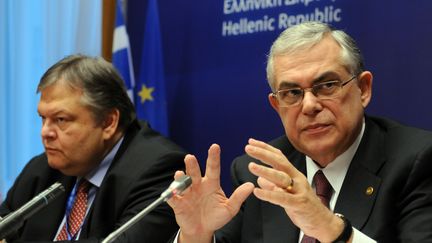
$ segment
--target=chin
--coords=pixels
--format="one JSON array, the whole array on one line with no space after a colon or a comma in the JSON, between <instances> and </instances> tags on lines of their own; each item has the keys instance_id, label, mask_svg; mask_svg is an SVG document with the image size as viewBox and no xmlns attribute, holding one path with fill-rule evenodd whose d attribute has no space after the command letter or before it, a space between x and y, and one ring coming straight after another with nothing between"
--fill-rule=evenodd
<instances>
[{"instance_id":1,"label":"chin","mask_svg":"<svg viewBox=\"0 0 432 243\"><path fill-rule=\"evenodd\" d=\"M49 158L48 156L48 165L52 168L57 170L62 171L66 168L66 163L64 161L57 159L59 158L53 159L55 158Z\"/></svg>"},{"instance_id":2,"label":"chin","mask_svg":"<svg viewBox=\"0 0 432 243\"><path fill-rule=\"evenodd\" d=\"M304 148L304 153L315 157L316 156L320 157L329 153L329 151L334 151L334 145L328 144L330 143L325 143L325 141L318 141L316 142L310 142L306 144L303 148Z\"/></svg>"}]
</instances>

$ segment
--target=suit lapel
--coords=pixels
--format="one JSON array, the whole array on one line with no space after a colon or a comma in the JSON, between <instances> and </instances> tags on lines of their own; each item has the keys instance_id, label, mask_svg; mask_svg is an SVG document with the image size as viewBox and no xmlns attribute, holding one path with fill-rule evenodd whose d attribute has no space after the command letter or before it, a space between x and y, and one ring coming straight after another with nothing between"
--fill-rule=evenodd
<instances>
[{"instance_id":1,"label":"suit lapel","mask_svg":"<svg viewBox=\"0 0 432 243\"><path fill-rule=\"evenodd\" d=\"M345 215L357 229L361 229L367 221L372 209L381 184L381 178L375 175L385 162L384 154L385 138L379 127L374 123L370 119L366 118L366 129L358 149L349 168L339 195L334 211ZM299 230L287 216L284 210L280 207L270 203L262 202L263 232L263 238L264 242L285 243L298 242ZM272 145L280 149L294 166L306 175L306 169L305 156L294 149L285 138ZM373 192L368 194L372 188Z\"/></svg>"},{"instance_id":2,"label":"suit lapel","mask_svg":"<svg viewBox=\"0 0 432 243\"><path fill-rule=\"evenodd\" d=\"M343 183L334 211L345 215L351 221L352 225L358 229L362 228L366 222L370 214L376 199L381 183L381 179L376 175L379 169L383 166L385 159L383 154L384 148L384 135L374 123L367 119L366 120L366 129L359 147L351 163Z\"/></svg>"},{"instance_id":3,"label":"suit lapel","mask_svg":"<svg viewBox=\"0 0 432 243\"><path fill-rule=\"evenodd\" d=\"M23 235L26 235L26 238L34 240L46 240L46 236L48 231L50 234L50 238L53 239L59 227L65 212L66 202L70 192L71 191L75 181L75 177L62 177L57 180L65 187L65 193L53 201L45 208L38 212L29 219L26 224L30 226L25 228L32 230L29 232L23 232Z\"/></svg>"},{"instance_id":4,"label":"suit lapel","mask_svg":"<svg viewBox=\"0 0 432 243\"><path fill-rule=\"evenodd\" d=\"M47 210L49 215L39 217L45 220L49 221L47 225L49 225L52 227L51 232L53 232L52 238L53 237L54 237L63 218L65 213L66 207L66 203L70 193L75 183L76 178L74 177L64 177L60 179L60 183L64 186L65 190L65 191L64 195L60 198L54 201L52 205L50 206L52 210ZM62 210L54 210L56 209L64 209Z\"/></svg>"}]
</instances>

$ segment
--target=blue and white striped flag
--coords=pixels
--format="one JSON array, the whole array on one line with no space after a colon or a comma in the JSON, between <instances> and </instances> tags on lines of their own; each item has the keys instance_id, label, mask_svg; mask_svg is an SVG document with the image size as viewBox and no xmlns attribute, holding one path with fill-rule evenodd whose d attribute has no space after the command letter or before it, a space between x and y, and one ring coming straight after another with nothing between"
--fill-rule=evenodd
<instances>
[{"instance_id":1,"label":"blue and white striped flag","mask_svg":"<svg viewBox=\"0 0 432 243\"><path fill-rule=\"evenodd\" d=\"M126 28L120 0L117 0L116 5L116 10L115 25L113 41L112 54L112 62L113 64L121 74L127 88L130 99L134 102L134 92L135 82L133 65L130 46L129 39Z\"/></svg>"},{"instance_id":2,"label":"blue and white striped flag","mask_svg":"<svg viewBox=\"0 0 432 243\"><path fill-rule=\"evenodd\" d=\"M147 17L146 15L143 45L140 68L137 72L138 77L135 82L129 40L123 18L121 4L118 0L116 9L116 27L114 32L113 51L113 63L124 79L130 98L134 102L137 115L138 118L148 121L151 127L166 136L170 135L169 134L167 111L165 83L162 47L157 1L155 0L148 0Z\"/></svg>"}]
</instances>

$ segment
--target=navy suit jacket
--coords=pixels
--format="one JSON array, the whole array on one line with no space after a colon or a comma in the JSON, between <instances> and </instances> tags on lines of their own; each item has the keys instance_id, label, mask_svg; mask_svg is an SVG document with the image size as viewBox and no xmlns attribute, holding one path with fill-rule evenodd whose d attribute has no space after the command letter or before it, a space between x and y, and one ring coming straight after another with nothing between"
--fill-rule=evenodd
<instances>
[{"instance_id":1,"label":"navy suit jacket","mask_svg":"<svg viewBox=\"0 0 432 243\"><path fill-rule=\"evenodd\" d=\"M185 151L150 128L144 123L134 122L127 130L123 141L99 189L84 223L79 242L99 242L117 228L126 222L159 197L162 191L168 187L176 170L183 170ZM25 167L8 193L6 199L0 207L0 215L4 216L20 207L56 181L62 182L67 192L48 206L31 217L17 233L9 238L7 242L22 241L52 241L64 216L67 198L71 191L76 179L75 177L66 176L48 166L46 154L42 154L33 158ZM165 242L178 228L171 208L165 203L155 209L123 234L116 242Z\"/></svg>"},{"instance_id":2,"label":"navy suit jacket","mask_svg":"<svg viewBox=\"0 0 432 243\"><path fill-rule=\"evenodd\" d=\"M404 126L386 119L371 117L366 117L366 126L364 135L347 172L334 211L342 214L349 219L354 227L379 242L432 242L432 133L418 129ZM236 243L244 242L253 243L298 243L299 229L295 226L281 207L262 201L251 195L245 202L240 211L233 220L216 233L217 241ZM297 151L289 142L285 135L269 143L280 149L296 168L306 174L305 155ZM232 163L232 176L235 187L245 182L256 182L256 177L249 172L247 166L250 161L260 162L244 154ZM369 187L373 188L373 192L370 196L366 191Z\"/></svg>"}]
</instances>

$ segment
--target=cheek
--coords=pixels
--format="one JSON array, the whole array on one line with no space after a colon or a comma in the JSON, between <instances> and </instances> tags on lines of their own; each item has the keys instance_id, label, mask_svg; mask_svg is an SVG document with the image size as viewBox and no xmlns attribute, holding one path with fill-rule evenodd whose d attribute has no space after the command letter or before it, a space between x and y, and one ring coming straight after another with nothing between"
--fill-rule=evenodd
<instances>
[{"instance_id":1,"label":"cheek","mask_svg":"<svg viewBox=\"0 0 432 243\"><path fill-rule=\"evenodd\" d=\"M98 129L94 129L94 130L87 133L88 135L82 138L82 149L90 156L92 156L92 154L97 154L103 149L104 145L104 141L102 132Z\"/></svg>"},{"instance_id":2,"label":"cheek","mask_svg":"<svg viewBox=\"0 0 432 243\"><path fill-rule=\"evenodd\" d=\"M72 132L66 132L60 135L59 138L59 143L60 143L65 154L69 157L74 158L83 156L86 152L87 154L91 143L92 137L93 136L91 131L86 131L80 130L80 132L76 131Z\"/></svg>"},{"instance_id":3,"label":"cheek","mask_svg":"<svg viewBox=\"0 0 432 243\"><path fill-rule=\"evenodd\" d=\"M346 104L341 105L341 107L335 115L336 119L335 121L339 130L345 134L342 136L349 136L355 129L358 125L362 118L364 113L364 109L359 99L358 101L350 102L344 103Z\"/></svg>"},{"instance_id":4,"label":"cheek","mask_svg":"<svg viewBox=\"0 0 432 243\"><path fill-rule=\"evenodd\" d=\"M295 112L280 111L279 114L281 120L283 124L285 132L289 138L292 138L297 137L298 132L297 130L298 114L293 113Z\"/></svg>"}]
</instances>

